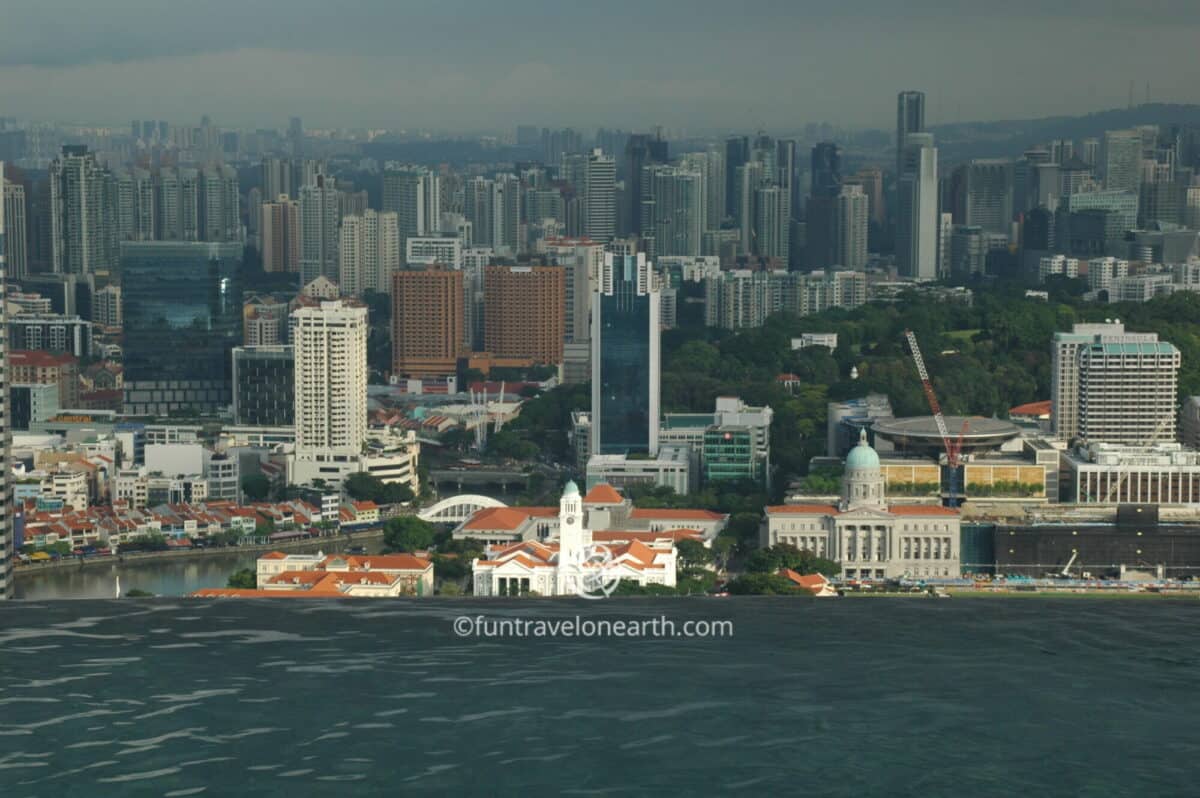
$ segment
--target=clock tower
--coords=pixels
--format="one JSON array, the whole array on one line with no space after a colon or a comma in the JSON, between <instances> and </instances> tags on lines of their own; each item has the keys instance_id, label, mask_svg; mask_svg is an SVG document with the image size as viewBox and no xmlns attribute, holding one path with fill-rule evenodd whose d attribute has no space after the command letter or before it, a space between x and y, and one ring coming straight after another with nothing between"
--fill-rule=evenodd
<instances>
[{"instance_id":1,"label":"clock tower","mask_svg":"<svg viewBox=\"0 0 1200 798\"><path fill-rule=\"evenodd\" d=\"M582 498L575 482L570 480L565 487L560 501L559 524L559 538L560 562L567 561L578 562L582 557L584 548L591 543L590 534L584 528Z\"/></svg>"}]
</instances>

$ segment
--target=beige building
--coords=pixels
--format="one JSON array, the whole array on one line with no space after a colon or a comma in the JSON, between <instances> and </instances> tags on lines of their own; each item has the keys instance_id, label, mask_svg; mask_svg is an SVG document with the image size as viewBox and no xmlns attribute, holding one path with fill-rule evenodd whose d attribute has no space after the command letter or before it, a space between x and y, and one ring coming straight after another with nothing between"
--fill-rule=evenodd
<instances>
[{"instance_id":1,"label":"beige building","mask_svg":"<svg viewBox=\"0 0 1200 798\"><path fill-rule=\"evenodd\" d=\"M368 316L366 307L347 301L322 301L319 305L299 308L292 315L292 332L295 357L295 399L294 403L296 442L292 483L304 484L318 478L330 483L339 483L347 474L358 470L358 462L367 436L367 338Z\"/></svg>"},{"instance_id":2,"label":"beige building","mask_svg":"<svg viewBox=\"0 0 1200 798\"><path fill-rule=\"evenodd\" d=\"M843 577L864 579L923 578L956 578L960 576L960 517L958 511L936 505L888 505L886 499L885 478L878 454L867 444L864 431L859 444L847 455L841 500L837 505L807 504L768 507L761 541L764 546L788 544L841 563Z\"/></svg>"},{"instance_id":3,"label":"beige building","mask_svg":"<svg viewBox=\"0 0 1200 798\"><path fill-rule=\"evenodd\" d=\"M299 271L301 238L300 227L300 212L299 203L290 199L287 195L280 195L275 201L263 203L261 207L260 228L262 263L265 272L285 272L294 273Z\"/></svg>"}]
</instances>

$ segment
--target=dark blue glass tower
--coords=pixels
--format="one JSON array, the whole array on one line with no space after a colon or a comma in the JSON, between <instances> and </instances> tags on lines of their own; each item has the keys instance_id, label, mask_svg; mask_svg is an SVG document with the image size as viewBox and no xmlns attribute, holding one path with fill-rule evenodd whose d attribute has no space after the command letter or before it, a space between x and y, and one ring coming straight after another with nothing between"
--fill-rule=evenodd
<instances>
[{"instance_id":1,"label":"dark blue glass tower","mask_svg":"<svg viewBox=\"0 0 1200 798\"><path fill-rule=\"evenodd\" d=\"M124 406L126 414L152 416L213 413L231 405L231 351L242 343L241 245L236 243L123 242L120 260L123 308Z\"/></svg>"},{"instance_id":2,"label":"dark blue glass tower","mask_svg":"<svg viewBox=\"0 0 1200 798\"><path fill-rule=\"evenodd\" d=\"M607 255L602 289L593 296L592 329L592 454L657 454L659 421L660 349L659 293L650 289L649 267L643 253L633 256Z\"/></svg>"}]
</instances>

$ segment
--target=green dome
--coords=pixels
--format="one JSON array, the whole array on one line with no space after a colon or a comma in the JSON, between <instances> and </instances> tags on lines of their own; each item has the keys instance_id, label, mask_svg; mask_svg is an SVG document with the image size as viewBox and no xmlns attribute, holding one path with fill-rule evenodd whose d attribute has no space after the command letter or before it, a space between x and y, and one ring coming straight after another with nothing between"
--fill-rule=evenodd
<instances>
[{"instance_id":1,"label":"green dome","mask_svg":"<svg viewBox=\"0 0 1200 798\"><path fill-rule=\"evenodd\" d=\"M852 448L848 454L845 463L845 469L880 469L880 460L875 450L867 443L865 430L862 430L858 445Z\"/></svg>"},{"instance_id":2,"label":"green dome","mask_svg":"<svg viewBox=\"0 0 1200 798\"><path fill-rule=\"evenodd\" d=\"M563 497L578 496L580 492L576 483L572 480L565 485L563 492Z\"/></svg>"}]
</instances>

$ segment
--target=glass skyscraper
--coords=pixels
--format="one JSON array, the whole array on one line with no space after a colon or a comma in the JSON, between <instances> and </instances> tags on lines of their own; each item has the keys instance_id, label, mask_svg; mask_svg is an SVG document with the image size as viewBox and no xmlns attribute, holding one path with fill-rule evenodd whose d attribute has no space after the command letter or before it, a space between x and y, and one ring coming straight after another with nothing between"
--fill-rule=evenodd
<instances>
[{"instance_id":1,"label":"glass skyscraper","mask_svg":"<svg viewBox=\"0 0 1200 798\"><path fill-rule=\"evenodd\" d=\"M212 413L228 407L232 402L231 351L242 342L242 246L238 243L126 242L121 245L120 263L122 290L124 338L124 409L130 415L157 416Z\"/></svg>"},{"instance_id":2,"label":"glass skyscraper","mask_svg":"<svg viewBox=\"0 0 1200 798\"><path fill-rule=\"evenodd\" d=\"M660 299L658 290L653 290L650 268L643 252L636 255L606 255L599 288L592 298L592 454L657 454L660 410Z\"/></svg>"}]
</instances>

